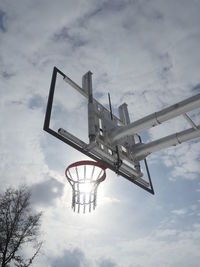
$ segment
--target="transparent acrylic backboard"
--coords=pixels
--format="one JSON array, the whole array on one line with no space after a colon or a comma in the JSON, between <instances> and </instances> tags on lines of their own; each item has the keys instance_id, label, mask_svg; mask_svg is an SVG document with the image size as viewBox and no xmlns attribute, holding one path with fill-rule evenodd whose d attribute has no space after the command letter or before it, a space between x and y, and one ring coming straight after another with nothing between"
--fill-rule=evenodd
<instances>
[{"instance_id":1,"label":"transparent acrylic backboard","mask_svg":"<svg viewBox=\"0 0 200 267\"><path fill-rule=\"evenodd\" d=\"M58 68L54 67L52 77L49 94L44 125L44 130L65 143L71 146L82 153L130 181L149 192L154 194L152 183L149 174L147 179L143 179L143 174L140 169L140 163L134 159L134 157L130 150L131 141L135 145L134 141L130 137L115 143L110 142L108 135L108 132L117 127L124 126L123 120L112 113L95 99L93 97L92 93L91 72L86 73L83 77L82 86L80 86L73 81L62 72ZM127 141L130 146L127 146Z\"/></svg>"}]
</instances>

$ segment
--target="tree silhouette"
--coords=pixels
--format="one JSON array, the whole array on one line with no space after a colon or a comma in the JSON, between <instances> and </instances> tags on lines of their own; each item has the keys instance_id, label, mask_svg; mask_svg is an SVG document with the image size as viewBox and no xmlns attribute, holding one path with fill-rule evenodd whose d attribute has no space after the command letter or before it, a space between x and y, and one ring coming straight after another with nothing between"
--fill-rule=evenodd
<instances>
[{"instance_id":1,"label":"tree silhouette","mask_svg":"<svg viewBox=\"0 0 200 267\"><path fill-rule=\"evenodd\" d=\"M4 193L0 194L0 266L3 267L9 266L11 262L18 267L27 267L31 265L34 259L37 255L43 243L38 241L40 226L41 213L34 213L31 208L30 203L30 191L24 186L23 186L16 190L12 188L7 189ZM29 245L31 244L34 250L31 258L25 259L23 253L24 245Z\"/></svg>"}]
</instances>

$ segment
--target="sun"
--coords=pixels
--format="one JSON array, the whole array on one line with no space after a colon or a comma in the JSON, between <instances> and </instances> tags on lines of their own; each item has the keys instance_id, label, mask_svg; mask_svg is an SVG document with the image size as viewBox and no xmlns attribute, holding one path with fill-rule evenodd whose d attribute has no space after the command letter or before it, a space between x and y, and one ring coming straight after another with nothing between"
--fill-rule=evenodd
<instances>
[{"instance_id":1,"label":"sun","mask_svg":"<svg viewBox=\"0 0 200 267\"><path fill-rule=\"evenodd\" d=\"M104 181L106 176L105 168L94 161L84 160L86 161L79 161L72 164L68 166L65 173L67 178L69 182L72 187L72 208L74 211L86 213L88 211L90 212L95 209L97 205L97 200L99 203L98 191L100 183Z\"/></svg>"},{"instance_id":2,"label":"sun","mask_svg":"<svg viewBox=\"0 0 200 267\"><path fill-rule=\"evenodd\" d=\"M89 194L92 190L94 186L94 184L90 182L86 181L87 182L80 183L79 186L79 190L82 194L83 193Z\"/></svg>"}]
</instances>

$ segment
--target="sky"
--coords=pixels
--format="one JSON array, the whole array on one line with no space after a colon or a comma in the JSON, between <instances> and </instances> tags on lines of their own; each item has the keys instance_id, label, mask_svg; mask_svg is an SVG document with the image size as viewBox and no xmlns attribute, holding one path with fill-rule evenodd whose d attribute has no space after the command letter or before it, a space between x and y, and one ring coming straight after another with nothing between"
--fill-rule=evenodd
<instances>
[{"instance_id":1,"label":"sky","mask_svg":"<svg viewBox=\"0 0 200 267\"><path fill-rule=\"evenodd\" d=\"M141 267L145 266L180 267L198 267L200 259L200 171L199 167L200 155L200 140L198 139L156 153L147 157L156 195L151 195L111 171L107 170L107 179L99 186L97 210L89 214L76 214L71 209L71 188L64 175L66 166L75 161L85 159L85 156L43 131L43 123L53 67L56 66L80 86L82 77L90 69L93 73L93 88L96 99L103 104L107 104L107 93L110 92L114 111L125 101L128 105L131 122L200 92L200 79L199 75L200 61L199 45L200 41L200 0L194 0L98 0L66 0L20 0L16 1L0 0L0 149L0 192L10 186L17 187L22 184L27 184L32 192L32 203L35 211L43 211L41 234L44 244L40 255L35 261L35 266L58 267ZM56 99L54 126L67 127L74 133L87 139L87 105L75 95L67 94L66 84L62 84ZM143 133L143 137L146 142L190 127L183 118L179 117ZM199 126L200 110L188 113ZM25 248L24 254L31 254L31 248Z\"/></svg>"}]
</instances>

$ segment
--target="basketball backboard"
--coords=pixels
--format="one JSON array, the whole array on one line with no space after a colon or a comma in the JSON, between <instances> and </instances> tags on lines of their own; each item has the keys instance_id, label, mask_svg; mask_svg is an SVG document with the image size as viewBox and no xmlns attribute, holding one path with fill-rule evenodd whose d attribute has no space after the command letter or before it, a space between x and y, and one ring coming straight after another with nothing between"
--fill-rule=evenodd
<instances>
[{"instance_id":1,"label":"basketball backboard","mask_svg":"<svg viewBox=\"0 0 200 267\"><path fill-rule=\"evenodd\" d=\"M77 150L115 172L119 175L132 182L138 186L151 193L154 194L154 192L145 157L137 158L135 156L132 148L141 146L142 141L139 135L126 136L116 141L110 140L110 133L115 130L130 124L127 106L125 103L120 106L118 110L119 112L118 116L112 113L111 101L108 109L100 103L93 97L92 78L92 74L89 70L82 78L82 86L80 86L73 81L62 72L58 68L54 67L52 77L49 94L44 125L44 130L65 143L71 146ZM66 83L74 90L84 97L86 101L83 104L87 113L87 133L82 134L87 136L87 140L72 133L70 128L70 124L66 125L63 121L73 114L65 114L59 125L57 122L56 129L52 127L51 120L54 107L54 103L55 93L57 89L57 80L62 78L62 86L65 90ZM141 171L140 162L143 159L147 172L147 177L145 180Z\"/></svg>"}]
</instances>

